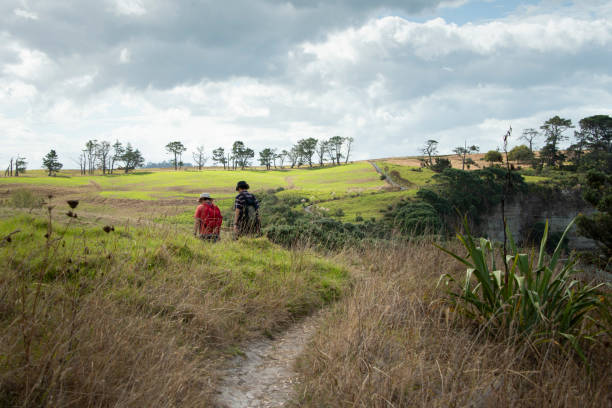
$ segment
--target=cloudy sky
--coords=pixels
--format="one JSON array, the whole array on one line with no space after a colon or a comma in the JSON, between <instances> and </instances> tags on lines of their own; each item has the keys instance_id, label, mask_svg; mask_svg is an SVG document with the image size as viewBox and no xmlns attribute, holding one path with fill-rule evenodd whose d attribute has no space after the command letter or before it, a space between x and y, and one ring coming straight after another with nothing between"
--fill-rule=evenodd
<instances>
[{"instance_id":1,"label":"cloudy sky","mask_svg":"<svg viewBox=\"0 0 612 408\"><path fill-rule=\"evenodd\" d=\"M31 167L41 167L41 158L53 147L66 167L74 167L82 145L89 139L130 142L141 150L148 161L167 160L163 145L178 139L191 149L203 144L208 151L239 139L256 150L266 147L286 148L303 137L326 138L335 135L355 137L355 159L417 154L425 139L436 139L446 153L466 141L485 150L497 148L504 133L511 124L517 137L525 127L537 127L546 119L557 114L575 120L594 114L612 114L612 2L603 0L378 0L1 0L0 13L0 167L17 153L26 157Z\"/></svg>"}]
</instances>

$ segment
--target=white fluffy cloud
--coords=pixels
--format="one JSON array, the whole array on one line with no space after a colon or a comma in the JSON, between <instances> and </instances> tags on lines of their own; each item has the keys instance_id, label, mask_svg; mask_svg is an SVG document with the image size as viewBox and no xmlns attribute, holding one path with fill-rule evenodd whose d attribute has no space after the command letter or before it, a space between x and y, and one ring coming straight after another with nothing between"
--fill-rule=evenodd
<instances>
[{"instance_id":1,"label":"white fluffy cloud","mask_svg":"<svg viewBox=\"0 0 612 408\"><path fill-rule=\"evenodd\" d=\"M517 134L525 127L536 127L549 117L557 114L576 120L592 114L610 114L612 103L611 49L612 43L612 8L596 0L569 6L548 2L518 9L509 16L459 25L437 18L422 22L395 15L369 15L366 7L354 12L361 17L353 22L343 1L328 2L325 7L347 13L345 25L323 24L311 36L303 29L308 19L320 17L322 4L294 2L272 5L274 0L250 3L254 13L270 14L285 37L277 39L251 25L245 37L237 27L214 38L209 33L175 25L182 20L172 13L186 12L159 1L131 0L109 0L103 7L115 20L129 19L129 27L118 25L117 32L108 33L93 24L92 30L104 45L86 47L71 37L64 52L37 35L37 24L44 24L47 8L27 10L29 14L13 12L13 17L32 26L0 32L0 62L0 130L9 140L0 155L0 163L16 153L26 154L34 167L51 147L56 149L68 167L87 139L128 141L141 149L148 160L157 161L164 158L163 147L169 140L181 140L191 148L203 144L209 150L240 139L257 150L269 146L285 148L303 136L323 138L337 134L355 137L355 159L416 154L424 139L436 138L447 152L464 141L479 144L483 150L497 147L510 124ZM231 10L219 6L208 11L226 22ZM422 8L427 2L411 2L412 11ZM442 2L445 7L460 7L464 2ZM399 5L388 2L388 14ZM284 18L295 24L295 29L282 23ZM70 13L57 6L56 14ZM169 25L158 23L166 16Z\"/></svg>"}]
</instances>

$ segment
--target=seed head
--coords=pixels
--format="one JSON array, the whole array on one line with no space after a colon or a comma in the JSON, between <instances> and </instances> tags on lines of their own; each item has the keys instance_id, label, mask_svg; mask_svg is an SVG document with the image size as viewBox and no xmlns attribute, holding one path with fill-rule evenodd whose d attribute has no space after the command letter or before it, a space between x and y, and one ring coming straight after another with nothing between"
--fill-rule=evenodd
<instances>
[{"instance_id":1,"label":"seed head","mask_svg":"<svg viewBox=\"0 0 612 408\"><path fill-rule=\"evenodd\" d=\"M104 232L109 233L112 231L114 231L114 226L109 226L107 225L103 227Z\"/></svg>"},{"instance_id":2,"label":"seed head","mask_svg":"<svg viewBox=\"0 0 612 408\"><path fill-rule=\"evenodd\" d=\"M70 208L74 209L78 206L79 202L79 200L68 200L67 202L70 207Z\"/></svg>"}]
</instances>

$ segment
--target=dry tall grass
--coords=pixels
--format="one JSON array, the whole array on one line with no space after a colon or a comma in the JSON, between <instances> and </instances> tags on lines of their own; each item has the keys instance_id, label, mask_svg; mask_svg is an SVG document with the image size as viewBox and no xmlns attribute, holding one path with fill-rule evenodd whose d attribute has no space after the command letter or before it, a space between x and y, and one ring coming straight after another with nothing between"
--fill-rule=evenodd
<instances>
[{"instance_id":1,"label":"dry tall grass","mask_svg":"<svg viewBox=\"0 0 612 408\"><path fill-rule=\"evenodd\" d=\"M441 301L443 292L435 286L441 273L465 273L464 267L426 241L404 245L373 247L359 253L349 251L346 255L365 267L352 292L334 307L297 364L305 380L300 386L298 407L414 407L504 407L508 406L545 407L612 407L612 353L608 345L589 350L591 374L579 358L561 355L556 347L537 355L528 345L509 339L503 341L492 339L469 323L458 319Z\"/></svg>"}]
</instances>

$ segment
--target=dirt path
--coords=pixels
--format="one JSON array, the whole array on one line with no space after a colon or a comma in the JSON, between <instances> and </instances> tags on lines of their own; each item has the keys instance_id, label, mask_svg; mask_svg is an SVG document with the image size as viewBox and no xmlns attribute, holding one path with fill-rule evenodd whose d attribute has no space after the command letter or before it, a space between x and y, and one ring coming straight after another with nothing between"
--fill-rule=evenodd
<instances>
[{"instance_id":1,"label":"dirt path","mask_svg":"<svg viewBox=\"0 0 612 408\"><path fill-rule=\"evenodd\" d=\"M217 407L221 408L270 407L282 407L294 398L294 385L300 380L293 368L296 359L303 350L305 345L314 333L319 316L312 316L297 323L273 339L260 339L247 345L242 356L238 356L231 361L229 367L221 374L224 378L217 401Z\"/></svg>"},{"instance_id":2,"label":"dirt path","mask_svg":"<svg viewBox=\"0 0 612 408\"><path fill-rule=\"evenodd\" d=\"M399 188L401 190L407 190L407 188L394 181L389 175L382 171L378 165L374 162L372 161L368 161L374 168L378 173L385 176L385 181L392 186L395 187Z\"/></svg>"}]
</instances>

